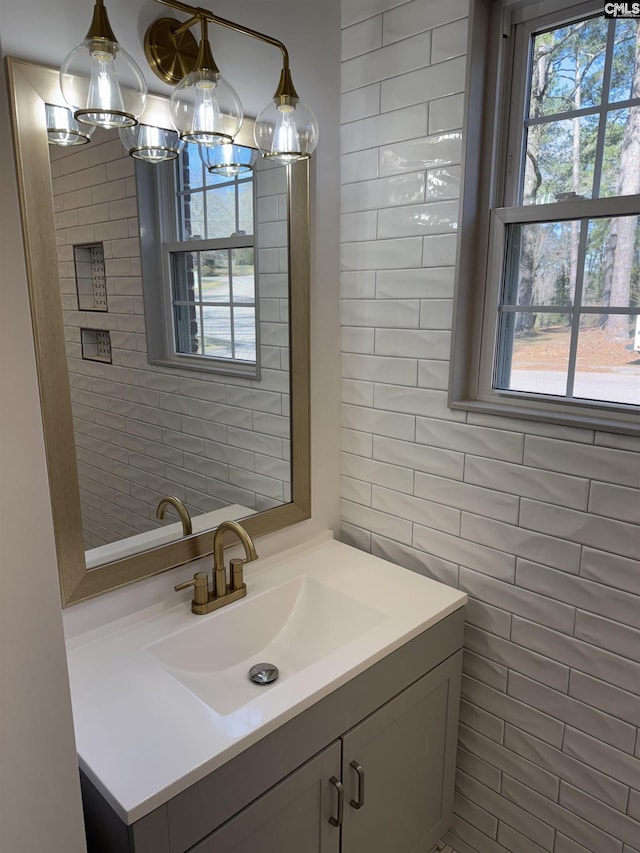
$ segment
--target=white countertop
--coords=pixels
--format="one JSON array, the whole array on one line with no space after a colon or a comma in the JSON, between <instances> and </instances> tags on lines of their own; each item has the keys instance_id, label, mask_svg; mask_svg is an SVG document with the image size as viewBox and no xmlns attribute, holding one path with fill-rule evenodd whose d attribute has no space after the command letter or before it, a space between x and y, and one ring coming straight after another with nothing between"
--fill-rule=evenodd
<instances>
[{"instance_id":1,"label":"white countertop","mask_svg":"<svg viewBox=\"0 0 640 853\"><path fill-rule=\"evenodd\" d=\"M68 661L76 740L80 766L125 823L131 824L205 776L379 660L465 604L466 594L322 535L304 545L245 566L247 597L206 616L194 616L184 598L175 607L156 606L68 640ZM364 632L294 673L281 672L281 678L269 687L248 686L256 695L237 709L220 714L177 679L149 651L150 646L180 632L244 606L275 587L303 575L353 601L355 606L377 610L376 618ZM258 653L246 659L246 668L262 659ZM226 636L226 643L234 644L234 636Z\"/></svg>"}]
</instances>

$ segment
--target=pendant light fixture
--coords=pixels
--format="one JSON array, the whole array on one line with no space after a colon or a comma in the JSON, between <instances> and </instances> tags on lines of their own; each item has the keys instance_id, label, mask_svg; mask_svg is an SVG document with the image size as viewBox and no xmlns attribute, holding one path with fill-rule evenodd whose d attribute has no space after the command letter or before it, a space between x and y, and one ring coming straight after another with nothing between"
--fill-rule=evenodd
<instances>
[{"instance_id":1,"label":"pendant light fixture","mask_svg":"<svg viewBox=\"0 0 640 853\"><path fill-rule=\"evenodd\" d=\"M213 175L218 175L222 178L229 178L249 174L253 169L258 152L254 149L229 143L213 147L199 146L199 151L202 162L209 173Z\"/></svg>"},{"instance_id":2,"label":"pendant light fixture","mask_svg":"<svg viewBox=\"0 0 640 853\"><path fill-rule=\"evenodd\" d=\"M75 119L68 108L47 103L45 106L48 143L63 146L75 146L89 143L95 130L95 126L82 125Z\"/></svg>"},{"instance_id":3,"label":"pendant light fixture","mask_svg":"<svg viewBox=\"0 0 640 853\"><path fill-rule=\"evenodd\" d=\"M60 69L60 83L63 97L74 110L74 117L80 122L105 128L119 128L135 125L144 108L147 92L146 82L138 65L118 43L109 22L103 0L96 0L92 22L84 41L65 58Z\"/></svg>"},{"instance_id":4,"label":"pendant light fixture","mask_svg":"<svg viewBox=\"0 0 640 853\"><path fill-rule=\"evenodd\" d=\"M201 17L201 38L199 50L194 69L182 79L173 90L170 101L171 114L174 125L183 140L197 143L204 146L215 146L225 143L231 143L240 129L243 118L242 106L235 90L221 75L214 60L208 38L206 18Z\"/></svg>"},{"instance_id":5,"label":"pendant light fixture","mask_svg":"<svg viewBox=\"0 0 640 853\"><path fill-rule=\"evenodd\" d=\"M177 158L184 147L184 143L175 131L139 123L135 126L119 129L120 140L130 156L154 164Z\"/></svg>"},{"instance_id":6,"label":"pendant light fixture","mask_svg":"<svg viewBox=\"0 0 640 853\"><path fill-rule=\"evenodd\" d=\"M254 124L255 144L263 157L287 164L310 157L318 144L318 123L311 110L301 102L292 81L287 48L277 39L178 0L156 0L190 16L184 23L164 16L152 23L145 34L144 50L151 69L164 81L173 86L170 102L171 120L181 141L197 143L201 148L201 156L209 172L224 175L238 174L253 165L245 162L234 142L243 122L243 109L236 91L221 75L213 57L208 37L208 24L213 23L276 47L281 51L283 64L279 82L272 100L258 116ZM64 98L74 111L73 117L81 124L119 130L123 145L132 156L155 163L178 156L181 149L171 132L145 124L132 133L145 107L147 88L142 71L117 41L109 23L103 0L95 0L93 19L85 40L64 59L60 71L60 84ZM189 30L199 22L201 30L199 47ZM202 153L222 149L217 155Z\"/></svg>"},{"instance_id":7,"label":"pendant light fixture","mask_svg":"<svg viewBox=\"0 0 640 853\"><path fill-rule=\"evenodd\" d=\"M207 23L212 23L246 35L279 48L283 58L282 72L274 97L256 119L254 136L257 147L264 157L286 163L308 158L316 148L318 140L318 123L311 110L301 102L292 81L287 48L281 41L216 15L199 7L193 7L178 0L157 0L163 4L190 15L189 19L182 24L170 18L160 18L149 27L145 35L145 52L151 68L163 81L175 84L179 79L175 70L188 68L188 30L200 21L202 29L202 38L194 69L180 80L171 97L172 119L182 138L207 146L233 142L242 122L242 107L234 90L220 75L212 56L207 36ZM207 122L216 130L204 126Z\"/></svg>"},{"instance_id":8,"label":"pendant light fixture","mask_svg":"<svg viewBox=\"0 0 640 853\"><path fill-rule=\"evenodd\" d=\"M315 149L318 141L318 123L310 109L300 102L292 81L287 59L282 71L280 81L272 102L258 115L255 123L254 136L257 147L265 158L287 163L308 158Z\"/></svg>"}]
</instances>

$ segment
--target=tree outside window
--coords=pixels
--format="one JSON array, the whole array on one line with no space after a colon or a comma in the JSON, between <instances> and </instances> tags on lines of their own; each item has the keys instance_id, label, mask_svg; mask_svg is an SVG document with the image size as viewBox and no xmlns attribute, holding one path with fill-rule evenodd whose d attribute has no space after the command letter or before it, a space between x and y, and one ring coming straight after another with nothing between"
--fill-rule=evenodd
<instances>
[{"instance_id":1,"label":"tree outside window","mask_svg":"<svg viewBox=\"0 0 640 853\"><path fill-rule=\"evenodd\" d=\"M640 27L637 19L606 20L603 15L593 15L531 32L527 57L515 57L527 63L525 104L512 103L510 139L519 139L520 150L510 153L508 167L516 172L507 182L506 200L511 206L505 221L505 245L493 387L497 390L635 406L640 405L640 353L633 349L640 304L640 231L636 212L614 215L599 201L640 195Z\"/></svg>"}]
</instances>

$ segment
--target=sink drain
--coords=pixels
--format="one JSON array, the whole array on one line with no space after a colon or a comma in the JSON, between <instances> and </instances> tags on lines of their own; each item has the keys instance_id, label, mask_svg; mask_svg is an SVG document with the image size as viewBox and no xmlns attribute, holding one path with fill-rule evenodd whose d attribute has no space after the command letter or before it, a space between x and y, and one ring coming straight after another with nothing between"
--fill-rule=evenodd
<instances>
[{"instance_id":1,"label":"sink drain","mask_svg":"<svg viewBox=\"0 0 640 853\"><path fill-rule=\"evenodd\" d=\"M271 683L277 679L279 674L279 670L274 664L268 663L259 663L252 666L249 671L249 679L260 685L263 685Z\"/></svg>"}]
</instances>

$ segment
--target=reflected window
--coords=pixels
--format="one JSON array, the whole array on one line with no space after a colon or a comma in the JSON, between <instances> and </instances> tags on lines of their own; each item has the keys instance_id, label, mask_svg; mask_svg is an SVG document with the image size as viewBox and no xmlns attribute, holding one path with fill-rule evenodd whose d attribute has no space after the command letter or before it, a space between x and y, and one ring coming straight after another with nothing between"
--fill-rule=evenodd
<instances>
[{"instance_id":1,"label":"reflected window","mask_svg":"<svg viewBox=\"0 0 640 853\"><path fill-rule=\"evenodd\" d=\"M254 182L251 168L237 175L219 174L207 169L195 144L188 144L175 165L176 218L174 240L167 239L165 245L168 261L173 323L173 343L176 353L204 359L255 365L257 360L256 287L254 229Z\"/></svg>"},{"instance_id":2,"label":"reflected window","mask_svg":"<svg viewBox=\"0 0 640 853\"><path fill-rule=\"evenodd\" d=\"M199 146L189 143L175 161L146 168L146 164L136 165L142 221L150 221L148 234L141 228L148 344L151 362L259 379L259 337L257 255L255 233L255 180L252 166L244 167L236 173L228 169L218 172L207 167L200 155Z\"/></svg>"}]
</instances>

